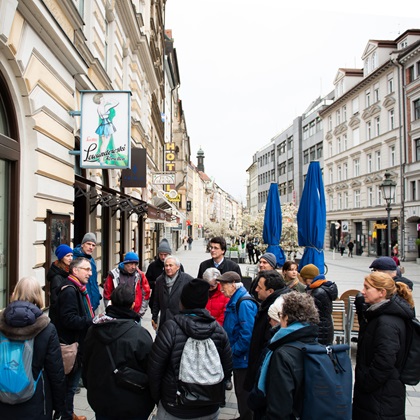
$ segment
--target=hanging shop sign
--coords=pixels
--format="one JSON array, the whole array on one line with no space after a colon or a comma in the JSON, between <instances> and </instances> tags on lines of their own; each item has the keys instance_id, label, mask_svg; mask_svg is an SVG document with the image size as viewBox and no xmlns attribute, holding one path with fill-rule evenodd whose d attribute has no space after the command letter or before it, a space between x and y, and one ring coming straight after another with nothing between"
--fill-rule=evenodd
<instances>
[{"instance_id":1,"label":"hanging shop sign","mask_svg":"<svg viewBox=\"0 0 420 420\"><path fill-rule=\"evenodd\" d=\"M147 186L146 177L146 149L133 148L131 151L131 168L121 170L121 186L124 187L143 187L143 188Z\"/></svg>"},{"instance_id":2,"label":"hanging shop sign","mask_svg":"<svg viewBox=\"0 0 420 420\"><path fill-rule=\"evenodd\" d=\"M153 184L158 185L175 184L175 173L155 173L152 178L153 182Z\"/></svg>"},{"instance_id":3,"label":"hanging shop sign","mask_svg":"<svg viewBox=\"0 0 420 420\"><path fill-rule=\"evenodd\" d=\"M130 100L131 92L127 91L81 91L81 102L80 167L87 168L119 169L131 167L131 152L130 143L131 133Z\"/></svg>"}]
</instances>

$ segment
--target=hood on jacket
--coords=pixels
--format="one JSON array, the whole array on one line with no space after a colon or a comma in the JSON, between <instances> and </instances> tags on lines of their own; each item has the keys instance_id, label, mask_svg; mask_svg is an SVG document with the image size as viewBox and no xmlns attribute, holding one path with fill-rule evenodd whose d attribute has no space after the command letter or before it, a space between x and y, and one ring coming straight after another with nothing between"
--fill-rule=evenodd
<instances>
[{"instance_id":1,"label":"hood on jacket","mask_svg":"<svg viewBox=\"0 0 420 420\"><path fill-rule=\"evenodd\" d=\"M46 328L50 322L49 317L44 314L36 305L26 301L14 301L8 305L6 309L0 313L0 331L10 339L22 341L33 338Z\"/></svg>"},{"instance_id":2,"label":"hood on jacket","mask_svg":"<svg viewBox=\"0 0 420 420\"><path fill-rule=\"evenodd\" d=\"M54 276L59 275L63 277L63 278L67 278L69 274L70 273L66 271L61 268L54 263L52 263L50 268L47 273L47 281L49 281L50 283Z\"/></svg>"},{"instance_id":3,"label":"hood on jacket","mask_svg":"<svg viewBox=\"0 0 420 420\"><path fill-rule=\"evenodd\" d=\"M338 289L336 283L332 282L327 282L331 284L323 284L321 287L322 289L326 291L332 301L336 300L338 296Z\"/></svg>"},{"instance_id":4,"label":"hood on jacket","mask_svg":"<svg viewBox=\"0 0 420 420\"><path fill-rule=\"evenodd\" d=\"M210 337L215 330L218 324L217 322L210 314L206 309L193 309L195 310L188 309L180 312L180 314L175 315L174 320L180 327L187 336L200 340L203 340Z\"/></svg>"},{"instance_id":5,"label":"hood on jacket","mask_svg":"<svg viewBox=\"0 0 420 420\"><path fill-rule=\"evenodd\" d=\"M397 316L403 319L408 320L414 318L414 309L410 307L407 301L398 295L396 294L391 297L389 301L384 304L380 306L375 310L365 312L365 315L368 320L376 317L380 315L390 315Z\"/></svg>"},{"instance_id":6,"label":"hood on jacket","mask_svg":"<svg viewBox=\"0 0 420 420\"><path fill-rule=\"evenodd\" d=\"M92 326L92 333L95 338L105 345L109 344L117 340L122 336L130 329L139 325L133 320L127 319L117 319L113 318L106 321L106 322L94 324Z\"/></svg>"}]
</instances>

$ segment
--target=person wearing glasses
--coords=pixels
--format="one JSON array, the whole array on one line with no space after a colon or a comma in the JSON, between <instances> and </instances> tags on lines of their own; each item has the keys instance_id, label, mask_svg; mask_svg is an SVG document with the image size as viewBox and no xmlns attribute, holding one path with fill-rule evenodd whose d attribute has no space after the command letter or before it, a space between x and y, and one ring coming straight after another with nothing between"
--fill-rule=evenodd
<instances>
[{"instance_id":1,"label":"person wearing glasses","mask_svg":"<svg viewBox=\"0 0 420 420\"><path fill-rule=\"evenodd\" d=\"M71 344L75 342L79 344L76 362L73 369L66 377L66 386L65 411L62 415L62 420L86 420L85 416L76 416L73 412L73 407L74 395L80 379L82 371L81 360L82 360L84 339L88 329L93 324L94 313L89 295L86 287L92 274L92 270L90 261L82 256L72 261L69 268L69 276L64 282L58 294L58 312L57 320L55 324L61 344Z\"/></svg>"},{"instance_id":2,"label":"person wearing glasses","mask_svg":"<svg viewBox=\"0 0 420 420\"><path fill-rule=\"evenodd\" d=\"M209 249L210 249L211 258L202 262L199 267L197 278L203 279L203 274L208 268L212 267L217 268L220 272L222 274L229 271L233 271L239 274L242 280L242 275L241 270L238 264L231 260L225 258L225 254L227 247L225 239L222 237L213 237L210 241Z\"/></svg>"}]
</instances>

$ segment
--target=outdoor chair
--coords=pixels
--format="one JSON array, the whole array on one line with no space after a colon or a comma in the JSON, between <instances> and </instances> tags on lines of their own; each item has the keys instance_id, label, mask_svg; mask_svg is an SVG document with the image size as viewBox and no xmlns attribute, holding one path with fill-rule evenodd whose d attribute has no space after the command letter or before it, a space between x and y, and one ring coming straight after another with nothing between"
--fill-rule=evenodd
<instances>
[{"instance_id":1,"label":"outdoor chair","mask_svg":"<svg viewBox=\"0 0 420 420\"><path fill-rule=\"evenodd\" d=\"M347 343L347 335L346 320L347 320L345 308L345 302L341 300L336 300L332 302L333 305L332 316L334 328L334 342L338 344L342 344Z\"/></svg>"}]
</instances>

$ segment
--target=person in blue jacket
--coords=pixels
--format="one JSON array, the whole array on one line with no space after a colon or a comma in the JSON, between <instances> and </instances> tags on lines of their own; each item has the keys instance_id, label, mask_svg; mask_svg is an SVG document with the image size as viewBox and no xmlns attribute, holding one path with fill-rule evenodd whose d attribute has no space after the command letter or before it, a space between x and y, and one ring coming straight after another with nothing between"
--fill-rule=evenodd
<instances>
[{"instance_id":1,"label":"person in blue jacket","mask_svg":"<svg viewBox=\"0 0 420 420\"><path fill-rule=\"evenodd\" d=\"M86 233L83 238L81 244L76 246L73 251L73 258L83 257L88 259L91 263L92 273L86 286L90 299L93 310L94 312L98 308L100 301L102 297L100 293L98 284L97 279L97 269L95 260L92 254L93 254L97 242L95 233Z\"/></svg>"},{"instance_id":2,"label":"person in blue jacket","mask_svg":"<svg viewBox=\"0 0 420 420\"><path fill-rule=\"evenodd\" d=\"M243 386L247 371L249 356L249 352L255 318L258 311L258 304L251 297L243 285L239 274L233 271L228 271L216 280L221 284L221 290L224 295L230 299L226 307L225 313L225 317L223 326L228 336L232 350L233 366L233 377L239 412L241 420L252 420L253 416L252 410L248 407L247 400L249 392L245 390ZM243 299L238 303L241 298Z\"/></svg>"}]
</instances>

